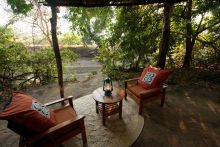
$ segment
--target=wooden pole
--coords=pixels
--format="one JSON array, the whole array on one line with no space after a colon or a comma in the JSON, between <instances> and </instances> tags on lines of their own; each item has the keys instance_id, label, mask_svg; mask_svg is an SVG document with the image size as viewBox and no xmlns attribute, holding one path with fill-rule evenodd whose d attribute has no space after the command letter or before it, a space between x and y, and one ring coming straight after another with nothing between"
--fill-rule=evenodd
<instances>
[{"instance_id":1,"label":"wooden pole","mask_svg":"<svg viewBox=\"0 0 220 147\"><path fill-rule=\"evenodd\" d=\"M58 81L60 93L60 97L63 98L64 98L64 92L63 79L62 62L62 61L59 48L57 36L57 29L56 31L57 23L57 17L56 6L51 6L52 16L51 20L50 18L51 24L51 28L52 38L53 48L55 55L57 67L58 75Z\"/></svg>"},{"instance_id":2,"label":"wooden pole","mask_svg":"<svg viewBox=\"0 0 220 147\"><path fill-rule=\"evenodd\" d=\"M170 32L170 23L171 15L173 4L168 3L164 3L164 19L162 32L162 36L160 44L159 57L157 64L157 66L163 69L165 66L166 60L166 56L169 48Z\"/></svg>"},{"instance_id":3,"label":"wooden pole","mask_svg":"<svg viewBox=\"0 0 220 147\"><path fill-rule=\"evenodd\" d=\"M186 16L186 23L187 21L186 26L186 49L184 58L183 67L188 68L190 67L191 60L192 56L193 44L194 46L193 41L193 39L195 44L195 39L191 38L192 34L193 36L192 23L192 0L188 0L187 2L186 9L187 7Z\"/></svg>"}]
</instances>

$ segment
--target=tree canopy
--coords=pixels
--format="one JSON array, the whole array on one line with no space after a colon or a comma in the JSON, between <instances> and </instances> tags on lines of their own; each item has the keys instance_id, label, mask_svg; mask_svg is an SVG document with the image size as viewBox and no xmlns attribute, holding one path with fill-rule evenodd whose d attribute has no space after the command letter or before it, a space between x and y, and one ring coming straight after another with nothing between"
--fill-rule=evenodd
<instances>
[{"instance_id":1,"label":"tree canopy","mask_svg":"<svg viewBox=\"0 0 220 147\"><path fill-rule=\"evenodd\" d=\"M133 69L141 68L148 64L156 65L158 60L161 41L163 22L164 5L158 4L151 5L116 7L88 8L80 7L70 8L67 17L71 25L72 32L77 32L81 38L84 45L91 44L96 44L99 49L99 55L97 59L103 62L103 71L109 71ZM220 37L219 33L220 21L220 2L217 0L210 1L202 0L187 0L186 2L178 3L173 6L173 10L171 16L170 28L169 47L166 55L167 61L166 66L175 67L187 67L215 69L219 69L220 57ZM11 5L12 9L15 13L21 13L26 14L32 7L28 1L20 0L19 5L13 1L7 0L8 4ZM66 36L66 42L71 42L70 36ZM19 7L23 7L22 11L18 11Z\"/></svg>"}]
</instances>

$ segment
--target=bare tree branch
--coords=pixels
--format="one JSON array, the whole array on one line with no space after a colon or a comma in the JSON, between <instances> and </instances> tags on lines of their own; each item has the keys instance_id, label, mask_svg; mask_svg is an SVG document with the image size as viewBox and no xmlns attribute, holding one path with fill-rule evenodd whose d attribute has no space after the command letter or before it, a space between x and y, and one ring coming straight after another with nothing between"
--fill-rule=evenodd
<instances>
[{"instance_id":1,"label":"bare tree branch","mask_svg":"<svg viewBox=\"0 0 220 147\"><path fill-rule=\"evenodd\" d=\"M201 26L204 16L204 14L202 14L202 16L200 20L199 24L196 31L195 35L196 37L199 33L199 29L200 31Z\"/></svg>"},{"instance_id":2,"label":"bare tree branch","mask_svg":"<svg viewBox=\"0 0 220 147\"><path fill-rule=\"evenodd\" d=\"M218 24L220 24L220 20L217 20L216 22L211 25L207 27L203 27L202 29L197 32L197 34L199 34L206 30L211 28L217 25Z\"/></svg>"},{"instance_id":3,"label":"bare tree branch","mask_svg":"<svg viewBox=\"0 0 220 147\"><path fill-rule=\"evenodd\" d=\"M196 40L204 44L208 44L209 45L213 44L220 39L220 35L217 37L212 41L211 42L207 41L204 40L199 38L196 36L197 37L193 36L187 36L186 34L178 32L172 31L171 33L177 34L180 35L187 37L191 37L191 38Z\"/></svg>"}]
</instances>

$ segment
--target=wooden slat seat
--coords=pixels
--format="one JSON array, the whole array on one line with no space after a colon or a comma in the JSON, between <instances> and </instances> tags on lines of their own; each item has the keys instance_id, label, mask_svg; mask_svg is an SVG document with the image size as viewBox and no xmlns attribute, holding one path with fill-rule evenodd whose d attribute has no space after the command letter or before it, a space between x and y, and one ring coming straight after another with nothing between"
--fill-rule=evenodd
<instances>
[{"instance_id":1,"label":"wooden slat seat","mask_svg":"<svg viewBox=\"0 0 220 147\"><path fill-rule=\"evenodd\" d=\"M14 122L10 121L8 121L8 128L20 135L20 139L19 146L33 146L40 147L38 146L45 147L54 147L58 146L63 142L81 133L83 144L85 147L87 144L87 139L85 129L84 120L85 116L81 115L77 115L72 102L73 97L69 97L67 98L63 98L46 104L44 104L48 106L53 105L59 103L64 103L64 101L69 101L69 104L65 106L55 110L54 109L56 121L56 125L40 133L34 133L29 130L23 126L19 125Z\"/></svg>"},{"instance_id":2,"label":"wooden slat seat","mask_svg":"<svg viewBox=\"0 0 220 147\"><path fill-rule=\"evenodd\" d=\"M132 97L139 105L139 114L142 114L143 104L149 102L153 100L161 99L161 108L164 104L165 98L165 93L167 86L166 84L159 88L155 88L147 90L142 87L142 86L137 83L137 80L140 78L135 78L133 79L125 80L125 100L127 100L127 93L129 93Z\"/></svg>"}]
</instances>

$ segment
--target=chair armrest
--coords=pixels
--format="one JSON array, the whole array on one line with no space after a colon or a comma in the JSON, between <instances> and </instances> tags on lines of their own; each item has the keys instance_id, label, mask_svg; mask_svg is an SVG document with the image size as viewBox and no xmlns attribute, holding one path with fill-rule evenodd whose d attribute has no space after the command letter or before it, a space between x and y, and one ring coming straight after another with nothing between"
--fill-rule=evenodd
<instances>
[{"instance_id":1,"label":"chair armrest","mask_svg":"<svg viewBox=\"0 0 220 147\"><path fill-rule=\"evenodd\" d=\"M141 97L152 96L158 93L159 92L161 92L161 88L152 88L154 89L145 90L141 92L140 91L140 95Z\"/></svg>"},{"instance_id":2,"label":"chair armrest","mask_svg":"<svg viewBox=\"0 0 220 147\"><path fill-rule=\"evenodd\" d=\"M138 76L137 78L129 79L124 81L125 90L126 88L127 90L127 86L129 82L133 82L138 80L139 78Z\"/></svg>"},{"instance_id":3,"label":"chair armrest","mask_svg":"<svg viewBox=\"0 0 220 147\"><path fill-rule=\"evenodd\" d=\"M137 78L129 79L124 81L125 83L130 82L136 81L140 78L138 76Z\"/></svg>"},{"instance_id":4,"label":"chair armrest","mask_svg":"<svg viewBox=\"0 0 220 147\"><path fill-rule=\"evenodd\" d=\"M69 96L66 98L61 98L57 100L43 104L46 106L54 105L55 104L63 102L68 100L71 106L73 107L72 99L75 98L73 96Z\"/></svg>"},{"instance_id":5,"label":"chair armrest","mask_svg":"<svg viewBox=\"0 0 220 147\"><path fill-rule=\"evenodd\" d=\"M58 131L63 128L68 127L78 122L82 121L82 120L86 117L82 115L78 115L72 119L61 123L56 125L57 126L52 127L45 131L37 135L30 138L23 143L26 145L30 145L40 140L45 137L48 137L48 138L53 140L54 139L50 137L53 134L57 132L55 131Z\"/></svg>"}]
</instances>

